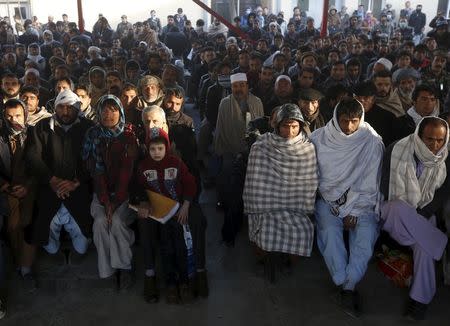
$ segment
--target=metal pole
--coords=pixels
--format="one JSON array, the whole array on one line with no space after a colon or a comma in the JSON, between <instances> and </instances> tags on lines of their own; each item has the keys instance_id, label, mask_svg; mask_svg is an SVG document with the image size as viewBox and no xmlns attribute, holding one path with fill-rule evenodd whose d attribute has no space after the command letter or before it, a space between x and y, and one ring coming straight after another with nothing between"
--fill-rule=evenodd
<instances>
[{"instance_id":1,"label":"metal pole","mask_svg":"<svg viewBox=\"0 0 450 326\"><path fill-rule=\"evenodd\" d=\"M237 0L237 12L236 10L237 16L240 16L240 0Z\"/></svg>"},{"instance_id":2,"label":"metal pole","mask_svg":"<svg viewBox=\"0 0 450 326\"><path fill-rule=\"evenodd\" d=\"M327 36L327 27L328 19L327 21L328 16L329 0L324 0L323 11L321 29L320 35L323 39L323 37Z\"/></svg>"},{"instance_id":3,"label":"metal pole","mask_svg":"<svg viewBox=\"0 0 450 326\"><path fill-rule=\"evenodd\" d=\"M82 4L82 0L77 0L78 18L78 25L80 33L83 33L84 31L84 22L83 13Z\"/></svg>"},{"instance_id":4,"label":"metal pole","mask_svg":"<svg viewBox=\"0 0 450 326\"><path fill-rule=\"evenodd\" d=\"M19 16L21 20L22 22L23 20L21 9L21 4L20 0L18 2Z\"/></svg>"}]
</instances>

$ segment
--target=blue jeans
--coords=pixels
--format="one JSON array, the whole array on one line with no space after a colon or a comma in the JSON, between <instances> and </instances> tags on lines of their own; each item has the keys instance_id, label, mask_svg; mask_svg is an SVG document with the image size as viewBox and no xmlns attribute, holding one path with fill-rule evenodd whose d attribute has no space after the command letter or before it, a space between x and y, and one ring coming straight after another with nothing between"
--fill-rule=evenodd
<instances>
[{"instance_id":1,"label":"blue jeans","mask_svg":"<svg viewBox=\"0 0 450 326\"><path fill-rule=\"evenodd\" d=\"M346 290L354 290L355 286L362 278L366 271L368 263L373 253L373 249L379 233L379 228L375 213L371 212L358 217L357 224L354 229L349 231L349 246L350 254L347 253L343 237L343 219L335 216L331 213L329 204L320 198L316 203L317 241L319 249L323 256L329 271L335 284L341 286Z\"/></svg>"},{"instance_id":2,"label":"blue jeans","mask_svg":"<svg viewBox=\"0 0 450 326\"><path fill-rule=\"evenodd\" d=\"M52 220L50 226L50 231L48 244L44 248L48 253L53 254L57 253L59 249L60 245L60 234L62 227L67 231L71 238L74 249L80 254L84 254L87 250L88 246L88 242L86 238L82 233L80 228L65 206L62 203L61 206Z\"/></svg>"}]
</instances>

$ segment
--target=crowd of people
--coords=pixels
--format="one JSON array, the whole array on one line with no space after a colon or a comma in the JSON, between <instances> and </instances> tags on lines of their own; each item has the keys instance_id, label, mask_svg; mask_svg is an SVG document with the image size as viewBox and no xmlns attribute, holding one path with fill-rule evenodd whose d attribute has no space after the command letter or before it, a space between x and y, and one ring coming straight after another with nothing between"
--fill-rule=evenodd
<instances>
[{"instance_id":1,"label":"crowd of people","mask_svg":"<svg viewBox=\"0 0 450 326\"><path fill-rule=\"evenodd\" d=\"M31 289L38 287L38 275L33 267L40 247L50 254L65 252L67 262L85 254L92 240L98 252L98 277L112 281L121 292L131 289L135 281L132 246L137 232L144 259L144 299L155 304L161 295L157 279L164 279L166 299L168 303L186 303L209 294L205 258L205 236L207 221L198 202L202 188L217 187L218 207L224 211L222 241L232 248L245 216L248 221L248 234L257 258L263 261L272 282L276 264L293 265L299 256L310 256L315 238L339 294L339 304L351 315L361 314L357 285L363 278L380 234L413 251L414 271L406 315L414 319L422 319L436 292L435 263L443 256L447 243L445 220L450 214L449 146L450 100L450 25L441 11L428 23L432 30L424 35L426 18L419 3L414 11L408 0L398 14L388 3L377 18L361 5L351 14L330 6L327 36L321 37L313 18L296 6L291 17L258 6L233 19L235 28L229 29L216 17L208 27L201 18L193 25L180 8L163 23L152 9L149 19L131 24L124 14L115 30L101 13L91 32L83 31L65 15L55 23L52 15L44 25L35 18L22 22L17 16L13 27L7 18L0 21L1 65L0 124L0 222L13 256L14 267L24 284ZM157 207L148 201L149 192L178 204L176 214L163 224L150 217ZM0 319L6 314L7 286L3 251L0 246ZM189 101L201 117L199 126L182 109ZM70 240L74 249L68 253L60 248L63 241ZM160 255L163 275L156 275ZM348 245L343 239L348 230Z\"/></svg>"}]
</instances>

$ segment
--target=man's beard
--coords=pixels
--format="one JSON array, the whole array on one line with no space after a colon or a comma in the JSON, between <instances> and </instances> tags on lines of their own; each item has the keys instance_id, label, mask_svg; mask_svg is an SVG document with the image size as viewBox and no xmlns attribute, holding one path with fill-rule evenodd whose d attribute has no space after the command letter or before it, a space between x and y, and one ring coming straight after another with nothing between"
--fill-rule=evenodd
<instances>
[{"instance_id":1,"label":"man's beard","mask_svg":"<svg viewBox=\"0 0 450 326\"><path fill-rule=\"evenodd\" d=\"M399 92L402 96L411 100L412 98L413 90L411 91L404 91L400 88L399 87Z\"/></svg>"}]
</instances>

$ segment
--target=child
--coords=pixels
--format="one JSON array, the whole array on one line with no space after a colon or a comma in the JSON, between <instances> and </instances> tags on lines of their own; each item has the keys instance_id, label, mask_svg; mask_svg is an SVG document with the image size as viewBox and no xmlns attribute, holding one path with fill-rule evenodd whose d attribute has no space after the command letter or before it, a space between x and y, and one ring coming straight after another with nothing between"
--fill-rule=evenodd
<instances>
[{"instance_id":1,"label":"child","mask_svg":"<svg viewBox=\"0 0 450 326\"><path fill-rule=\"evenodd\" d=\"M188 223L189 208L197 190L194 177L189 172L185 164L177 157L170 153L170 143L167 133L159 128L151 128L147 136L148 155L138 164L137 173L137 181L140 189L154 191L179 202L182 204L177 214L164 224L161 225L161 256L168 290L166 299L168 303L188 302L193 300L194 296L193 280L188 278L188 266L187 253L182 226ZM142 193L138 210L139 224L144 250L146 268L144 286L144 295L147 302L156 302L158 298L158 292L155 279L153 251L151 247L153 242L147 238L154 238L157 222L147 217L151 210L146 195Z\"/></svg>"}]
</instances>

